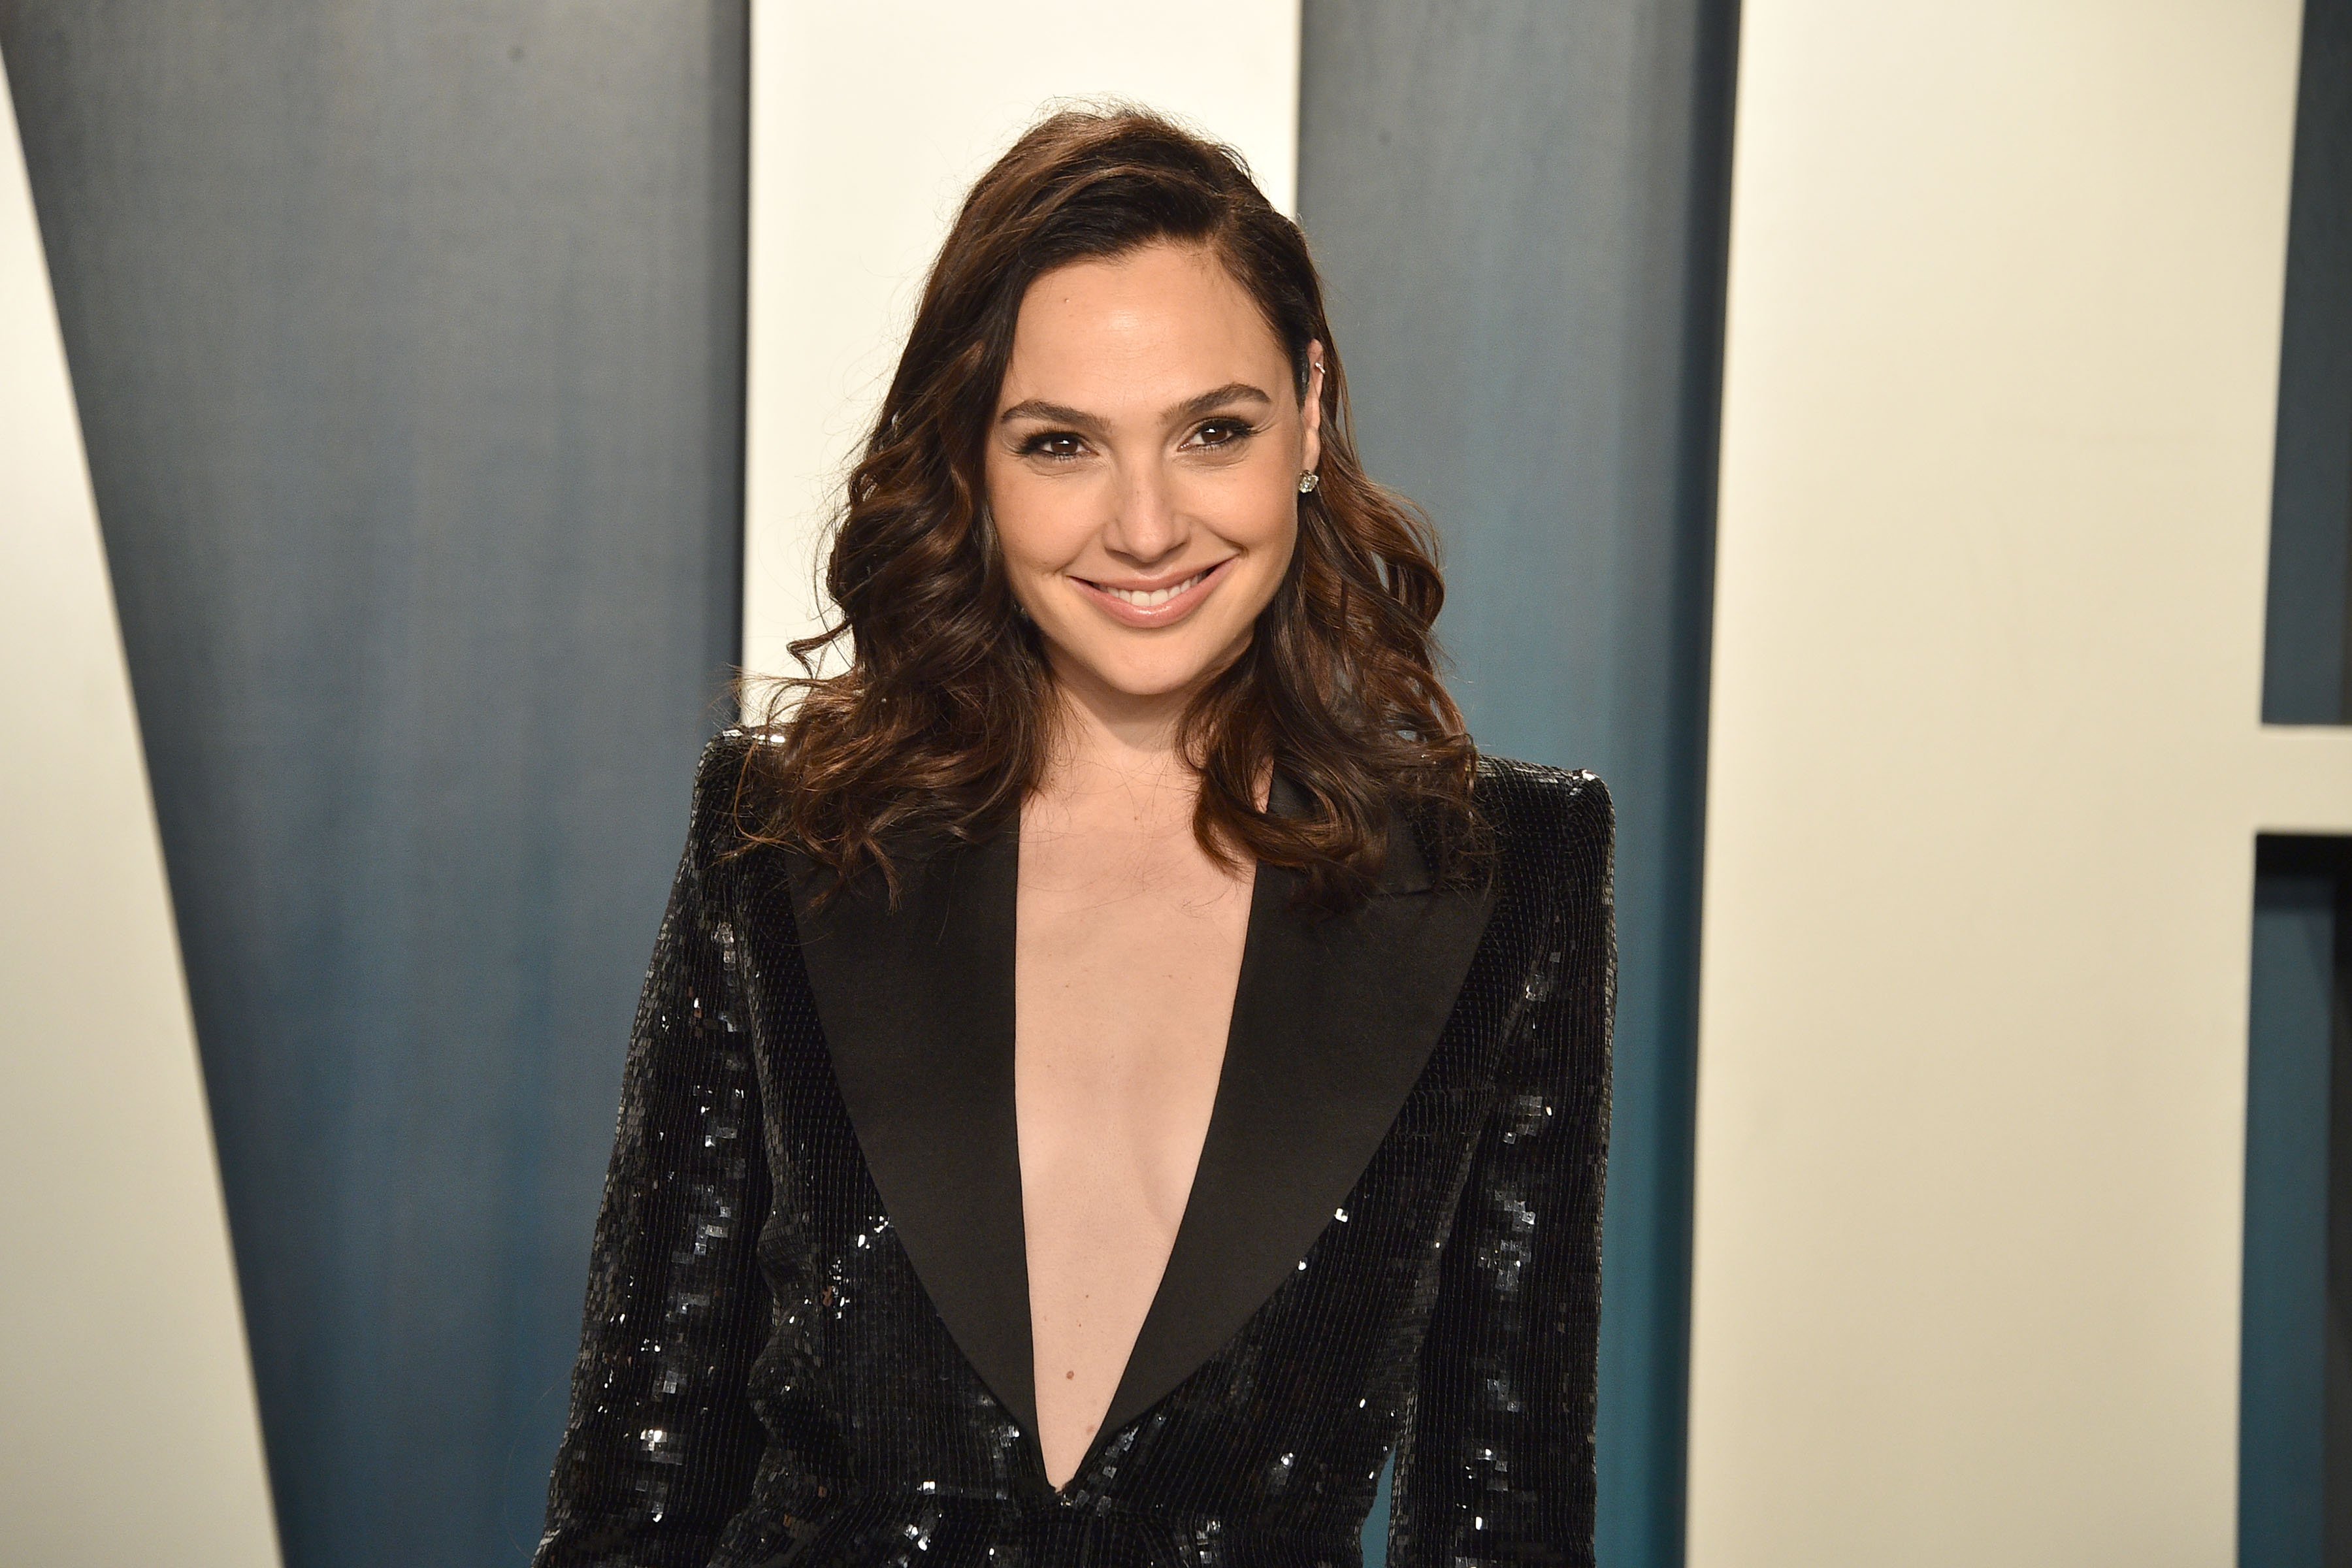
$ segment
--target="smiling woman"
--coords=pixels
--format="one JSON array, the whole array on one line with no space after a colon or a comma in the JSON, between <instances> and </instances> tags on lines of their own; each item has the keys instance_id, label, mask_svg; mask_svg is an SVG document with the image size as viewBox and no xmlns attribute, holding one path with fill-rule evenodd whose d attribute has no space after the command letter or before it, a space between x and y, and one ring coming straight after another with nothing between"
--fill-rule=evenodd
<instances>
[{"instance_id":1,"label":"smiling woman","mask_svg":"<svg viewBox=\"0 0 2352 1568\"><path fill-rule=\"evenodd\" d=\"M1307 393L1295 398L1280 345L1251 299L1209 251L1159 242L1116 259L1070 264L1041 279L1023 304L987 466L987 488L1013 594L1037 626L1060 693L1100 712L1129 693L1150 700L1182 690L1238 658L1287 569L1297 535L1297 479L1311 476L1320 449L1321 345L1310 342ZM1236 368L1252 379L1215 383L1217 374ZM1167 632L1147 639L1121 635L1125 627Z\"/></svg>"},{"instance_id":2,"label":"smiling woman","mask_svg":"<svg viewBox=\"0 0 2352 1568\"><path fill-rule=\"evenodd\" d=\"M634 1042L541 1563L1265 1565L1350 1561L1384 1459L1397 1458L1391 1563L1591 1560L1594 1374L1613 973L1608 797L1595 778L1479 757L1434 671L1432 627L1443 594L1428 531L1355 462L1341 369L1306 244L1231 154L1151 114L1060 114L1026 134L973 189L937 263L837 527L827 577L841 618L800 655L845 640L847 668L786 683L767 724L713 742Z\"/></svg>"},{"instance_id":3,"label":"smiling woman","mask_svg":"<svg viewBox=\"0 0 2352 1568\"><path fill-rule=\"evenodd\" d=\"M772 729L786 744L751 764L756 834L806 849L844 877L885 859L879 840L893 828L936 827L961 839L985 834L1043 778L1074 679L1096 700L1131 680L1176 717L1203 849L1236 851L1298 870L1318 906L1339 909L1375 885L1393 805L1411 805L1449 874L1475 856L1475 751L1436 673L1430 631L1444 596L1430 534L1408 506L1363 474L1348 427L1345 377L1304 236L1258 193L1237 157L1150 116L1060 115L1034 128L976 184L935 262L836 531L825 584L841 614L827 634L794 647L804 659L835 639L851 643L850 668L840 679L781 683ZM1309 807L1294 818L1260 810L1265 773L1279 752L1307 792ZM1135 603L1231 559L1238 574L1150 607Z\"/></svg>"}]
</instances>

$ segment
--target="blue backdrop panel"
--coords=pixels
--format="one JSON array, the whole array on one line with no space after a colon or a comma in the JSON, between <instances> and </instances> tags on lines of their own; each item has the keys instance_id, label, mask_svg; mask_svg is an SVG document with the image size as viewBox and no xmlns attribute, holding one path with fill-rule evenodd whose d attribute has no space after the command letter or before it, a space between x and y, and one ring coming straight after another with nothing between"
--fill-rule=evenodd
<instances>
[{"instance_id":1,"label":"blue backdrop panel","mask_svg":"<svg viewBox=\"0 0 2352 1568\"><path fill-rule=\"evenodd\" d=\"M2238 1561L2242 1568L2317 1568L2352 1557L2352 839L2266 835L2258 843L2250 992Z\"/></svg>"},{"instance_id":2,"label":"blue backdrop panel","mask_svg":"<svg viewBox=\"0 0 2352 1568\"><path fill-rule=\"evenodd\" d=\"M1427 506L1446 544L1450 598L1440 627L1457 661L1456 690L1487 750L1601 771L1618 801L1621 974L1614 1139L1606 1224L1600 1453L1601 1560L1622 1568L1679 1562L1686 1366L1694 1017L1714 480L1735 14L1728 0L1307 0L1299 207L1327 275L1370 470Z\"/></svg>"},{"instance_id":3,"label":"blue backdrop panel","mask_svg":"<svg viewBox=\"0 0 2352 1568\"><path fill-rule=\"evenodd\" d=\"M2263 716L2270 723L2352 723L2352 0L2305 0L2279 388Z\"/></svg>"},{"instance_id":4,"label":"blue backdrop panel","mask_svg":"<svg viewBox=\"0 0 2352 1568\"><path fill-rule=\"evenodd\" d=\"M70 6L5 0L0 27L62 315L147 744L218 1137L288 1559L299 1568L520 1563L534 1539L572 1349L630 1013L684 829L689 770L738 637L746 66L743 5L623 0L79 0Z\"/></svg>"}]
</instances>

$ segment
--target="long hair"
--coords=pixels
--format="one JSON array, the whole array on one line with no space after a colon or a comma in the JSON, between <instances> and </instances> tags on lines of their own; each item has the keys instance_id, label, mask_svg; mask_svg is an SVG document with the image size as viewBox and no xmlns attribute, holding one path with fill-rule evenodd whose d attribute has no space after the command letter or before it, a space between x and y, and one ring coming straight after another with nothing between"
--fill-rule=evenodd
<instances>
[{"instance_id":1,"label":"long hair","mask_svg":"<svg viewBox=\"0 0 2352 1568\"><path fill-rule=\"evenodd\" d=\"M1052 268L1168 241L1207 247L1251 295L1281 342L1303 398L1310 341L1323 344L1321 484L1301 499L1294 559L1244 650L1194 697L1181 721L1179 742L1202 776L1193 830L1204 850L1230 863L1237 853L1298 870L1307 903L1341 910L1371 890L1383 863L1391 809L1406 814L1441 877L1460 875L1480 836L1472 801L1476 753L1435 669L1432 627L1444 597L1433 536L1417 511L1365 476L1350 439L1346 381L1304 235L1259 192L1240 155L1143 110L1057 112L1026 132L972 187L929 275L905 349L836 518L824 582L838 614L819 634L790 645L804 674L772 683L762 738L748 753L737 813L749 842L787 844L847 879L872 865L896 884L887 845L926 831L969 842L1001 828L1041 777L1055 731L1055 695L1037 629L1017 614L987 504L983 451L1028 286ZM1259 809L1255 788L1270 764L1300 788L1307 808L1290 816ZM846 640L846 668L820 677L820 659Z\"/></svg>"}]
</instances>

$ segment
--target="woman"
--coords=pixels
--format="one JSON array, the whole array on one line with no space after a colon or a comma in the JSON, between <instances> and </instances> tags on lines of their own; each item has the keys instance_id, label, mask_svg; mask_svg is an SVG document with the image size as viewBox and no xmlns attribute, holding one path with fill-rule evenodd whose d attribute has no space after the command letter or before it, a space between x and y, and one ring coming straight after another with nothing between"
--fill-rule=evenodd
<instances>
[{"instance_id":1,"label":"woman","mask_svg":"<svg viewBox=\"0 0 2352 1568\"><path fill-rule=\"evenodd\" d=\"M1443 593L1425 535L1354 459L1340 368L1305 243L1227 153L1146 113L1060 114L1027 133L972 190L935 266L839 524L827 575L851 658L758 730L722 734L702 762L688 842L639 1012L541 1564L1296 1564L1351 1563L1384 1459L1395 1454L1392 1563L1590 1561L1598 1260L1612 979L1608 797L1595 778L1478 757L1433 670L1431 629Z\"/></svg>"}]
</instances>

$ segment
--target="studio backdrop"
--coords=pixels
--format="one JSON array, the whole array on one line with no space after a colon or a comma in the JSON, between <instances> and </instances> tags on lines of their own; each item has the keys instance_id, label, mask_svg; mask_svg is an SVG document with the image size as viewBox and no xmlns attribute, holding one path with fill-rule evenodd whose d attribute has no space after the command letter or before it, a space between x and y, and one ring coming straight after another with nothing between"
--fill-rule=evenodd
<instances>
[{"instance_id":1,"label":"studio backdrop","mask_svg":"<svg viewBox=\"0 0 2352 1568\"><path fill-rule=\"evenodd\" d=\"M560 1426L631 1012L683 833L690 768L739 665L772 671L814 617L821 526L961 188L1042 110L1110 94L1168 109L1240 149L1324 267L1370 470L1428 509L1444 542L1454 687L1486 750L1601 772L1617 800L1621 984L1601 1331L1600 1556L1612 1568L2168 1563L2315 1568L2352 1540L2352 1381L2327 1371L2347 1313L2352 1118L2352 732L2345 724L2352 387L2342 280L2352 213L2346 0L1307 0L1203 9L1163 1L0 0L14 136L0 150L0 1106L12 1202L0 1233L0 1556L59 1567L472 1568L528 1559Z\"/></svg>"},{"instance_id":2,"label":"studio backdrop","mask_svg":"<svg viewBox=\"0 0 2352 1568\"><path fill-rule=\"evenodd\" d=\"M1713 408L1730 50L1727 5L1265 5L1210 29L1175 5L1028 5L1024 26L958 7L198 0L181 5L0 4L0 33L89 454L185 963L286 1561L301 1566L520 1562L530 1548L557 1431L629 1013L677 846L690 763L736 663L768 668L810 616L816 526L961 184L1052 101L1115 94L1167 108L1239 145L1327 266L1373 470L1429 506L1445 538L1454 593L1443 627L1476 732L1495 751L1605 772L1620 802L1625 963L1603 1392L1604 1535L1616 1560L1669 1562L1677 1554L1696 891Z\"/></svg>"}]
</instances>

